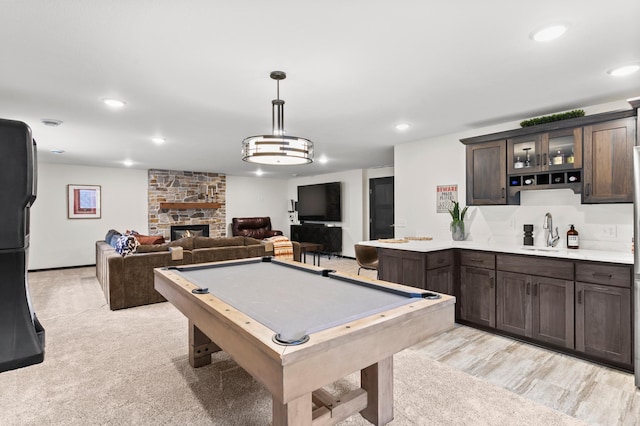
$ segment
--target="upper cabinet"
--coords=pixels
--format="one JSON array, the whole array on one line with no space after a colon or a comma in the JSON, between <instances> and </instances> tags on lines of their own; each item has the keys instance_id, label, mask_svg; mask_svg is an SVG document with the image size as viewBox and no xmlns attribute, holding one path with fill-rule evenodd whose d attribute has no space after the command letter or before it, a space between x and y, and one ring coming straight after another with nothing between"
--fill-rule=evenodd
<instances>
[{"instance_id":1,"label":"upper cabinet","mask_svg":"<svg viewBox=\"0 0 640 426\"><path fill-rule=\"evenodd\" d=\"M581 117L460 140L466 145L466 159L467 205L482 205L519 204L521 191L526 190L568 188L581 195L583 203L633 202L633 184L632 149L636 142L636 109Z\"/></svg>"},{"instance_id":2,"label":"upper cabinet","mask_svg":"<svg viewBox=\"0 0 640 426\"><path fill-rule=\"evenodd\" d=\"M548 171L580 169L582 165L582 128L576 128L510 138L508 141L507 158L508 174L524 174Z\"/></svg>"},{"instance_id":3,"label":"upper cabinet","mask_svg":"<svg viewBox=\"0 0 640 426\"><path fill-rule=\"evenodd\" d=\"M467 161L466 168L466 201L468 205L492 205L507 204L506 187L506 140L499 140L466 146L466 157Z\"/></svg>"},{"instance_id":4,"label":"upper cabinet","mask_svg":"<svg viewBox=\"0 0 640 426\"><path fill-rule=\"evenodd\" d=\"M583 203L600 203L633 202L633 148L636 143L636 118L628 118L600 123L584 127L584 176Z\"/></svg>"}]
</instances>

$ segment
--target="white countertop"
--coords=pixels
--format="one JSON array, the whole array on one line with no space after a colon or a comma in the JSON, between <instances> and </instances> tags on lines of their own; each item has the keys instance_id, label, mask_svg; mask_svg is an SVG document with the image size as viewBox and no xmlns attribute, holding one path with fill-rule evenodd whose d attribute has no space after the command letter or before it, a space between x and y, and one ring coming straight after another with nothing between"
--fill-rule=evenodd
<instances>
[{"instance_id":1,"label":"white countertop","mask_svg":"<svg viewBox=\"0 0 640 426\"><path fill-rule=\"evenodd\" d=\"M470 241L422 240L411 240L407 242L399 243L384 242L377 240L359 242L360 244L384 248L420 252L426 252L456 248L497 252L504 253L531 255L554 258L595 261L625 264L634 264L634 257L633 253L610 251L583 249L550 248L538 246L511 246L503 244L495 244Z\"/></svg>"}]
</instances>

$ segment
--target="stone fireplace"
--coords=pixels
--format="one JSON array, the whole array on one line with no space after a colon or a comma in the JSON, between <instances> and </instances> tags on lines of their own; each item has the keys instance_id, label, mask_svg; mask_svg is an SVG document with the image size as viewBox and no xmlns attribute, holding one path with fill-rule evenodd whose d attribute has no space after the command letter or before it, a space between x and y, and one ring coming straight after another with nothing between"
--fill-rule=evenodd
<instances>
[{"instance_id":1,"label":"stone fireplace","mask_svg":"<svg viewBox=\"0 0 640 426\"><path fill-rule=\"evenodd\" d=\"M191 227L195 230L207 228L207 235L214 237L226 237L226 175L215 173L149 169L148 174L148 226L150 235L163 235L165 239L173 240L174 235L171 228L175 226L182 227Z\"/></svg>"}]
</instances>

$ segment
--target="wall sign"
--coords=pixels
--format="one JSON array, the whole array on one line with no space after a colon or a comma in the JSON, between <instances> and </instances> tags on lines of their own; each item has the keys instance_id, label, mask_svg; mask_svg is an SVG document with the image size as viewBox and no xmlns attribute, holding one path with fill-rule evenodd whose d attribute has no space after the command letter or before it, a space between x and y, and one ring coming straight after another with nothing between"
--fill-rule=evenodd
<instances>
[{"instance_id":1,"label":"wall sign","mask_svg":"<svg viewBox=\"0 0 640 426\"><path fill-rule=\"evenodd\" d=\"M458 187L456 183L451 185L437 185L436 213L448 213L454 202L458 201Z\"/></svg>"}]
</instances>

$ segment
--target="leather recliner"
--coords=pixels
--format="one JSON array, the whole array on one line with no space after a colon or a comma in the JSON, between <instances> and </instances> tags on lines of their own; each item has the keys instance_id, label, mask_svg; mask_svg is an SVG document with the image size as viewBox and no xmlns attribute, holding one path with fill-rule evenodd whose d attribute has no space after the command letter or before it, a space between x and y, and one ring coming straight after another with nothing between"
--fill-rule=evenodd
<instances>
[{"instance_id":1,"label":"leather recliner","mask_svg":"<svg viewBox=\"0 0 640 426\"><path fill-rule=\"evenodd\" d=\"M271 225L270 217L253 217L249 218L232 218L232 236L242 236L251 237L257 239L263 239L279 235L283 235L282 231L276 230L272 230Z\"/></svg>"}]
</instances>

